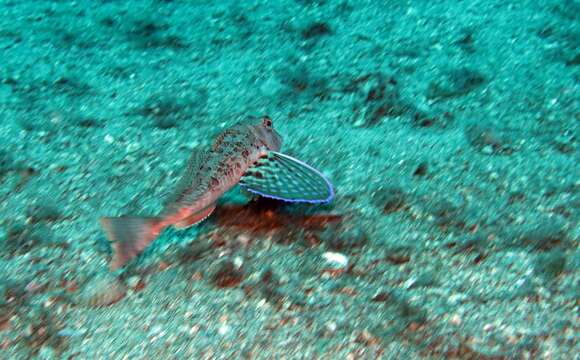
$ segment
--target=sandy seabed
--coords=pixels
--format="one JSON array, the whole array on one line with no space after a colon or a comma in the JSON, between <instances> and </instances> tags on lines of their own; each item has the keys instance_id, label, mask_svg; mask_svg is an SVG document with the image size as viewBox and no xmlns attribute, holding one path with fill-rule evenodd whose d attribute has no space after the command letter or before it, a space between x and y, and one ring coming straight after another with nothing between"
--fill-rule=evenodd
<instances>
[{"instance_id":1,"label":"sandy seabed","mask_svg":"<svg viewBox=\"0 0 580 360\"><path fill-rule=\"evenodd\" d=\"M5 1L0 3L0 358L5 359L509 359L574 359L578 352L580 172L578 149L580 109L579 84L580 4L576 1L352 1L298 0L237 2L233 1ZM318 167L332 180L338 194L330 205L316 206L284 204L260 199L249 202L237 189L226 195L209 221L184 231L168 230L134 262L115 274L107 268L112 253L98 222L99 216L158 213L163 196L175 185L193 148L208 146L218 132L244 118L268 114L284 138L283 151Z\"/></svg>"}]
</instances>

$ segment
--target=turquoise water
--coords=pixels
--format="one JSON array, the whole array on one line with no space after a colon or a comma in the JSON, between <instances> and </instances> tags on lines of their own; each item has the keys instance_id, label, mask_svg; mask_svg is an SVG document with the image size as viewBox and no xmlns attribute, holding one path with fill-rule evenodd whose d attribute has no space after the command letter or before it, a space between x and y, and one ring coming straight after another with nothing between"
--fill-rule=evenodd
<instances>
[{"instance_id":1,"label":"turquoise water","mask_svg":"<svg viewBox=\"0 0 580 360\"><path fill-rule=\"evenodd\" d=\"M161 0L123 2L103 1L2 1L0 5L0 359L314 359L573 359L578 352L579 218L579 1L359 1L301 0L232 2ZM284 142L280 151L313 166L332 182L336 195L330 204L296 204L249 196L236 187L224 195L208 220L187 229L168 229L119 270L109 270L113 249L98 220L104 216L160 214L166 194L173 192L193 151L208 149L220 133L238 122L269 116Z\"/></svg>"}]
</instances>

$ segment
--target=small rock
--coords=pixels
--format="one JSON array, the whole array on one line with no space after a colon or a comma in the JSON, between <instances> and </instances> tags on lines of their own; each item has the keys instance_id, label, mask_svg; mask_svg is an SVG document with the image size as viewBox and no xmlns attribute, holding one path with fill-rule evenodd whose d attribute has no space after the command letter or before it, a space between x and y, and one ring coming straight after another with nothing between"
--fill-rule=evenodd
<instances>
[{"instance_id":1,"label":"small rock","mask_svg":"<svg viewBox=\"0 0 580 360\"><path fill-rule=\"evenodd\" d=\"M449 306L457 306L460 304L467 302L469 298L468 295L461 293L456 293L451 295L447 298L447 302Z\"/></svg>"},{"instance_id":2,"label":"small rock","mask_svg":"<svg viewBox=\"0 0 580 360\"><path fill-rule=\"evenodd\" d=\"M216 286L221 288L228 287L233 287L241 283L244 278L244 272L241 267L237 267L235 263L229 260L224 260L217 263L212 266L209 271L210 275L209 277L211 282Z\"/></svg>"},{"instance_id":3,"label":"small rock","mask_svg":"<svg viewBox=\"0 0 580 360\"><path fill-rule=\"evenodd\" d=\"M405 287L409 289L415 288L428 287L432 286L435 284L436 280L434 275L430 273L425 272L413 277L412 277L405 282Z\"/></svg>"},{"instance_id":4,"label":"small rock","mask_svg":"<svg viewBox=\"0 0 580 360\"><path fill-rule=\"evenodd\" d=\"M465 95L486 83L487 81L485 76L478 72L478 71L466 68L460 68L448 72L438 81L432 82L428 87L426 96L428 99L435 100L452 98Z\"/></svg>"},{"instance_id":5,"label":"small rock","mask_svg":"<svg viewBox=\"0 0 580 360\"><path fill-rule=\"evenodd\" d=\"M39 350L37 355L37 359L42 360L55 360L59 358L59 357L54 349L49 346L41 346Z\"/></svg>"},{"instance_id":6,"label":"small rock","mask_svg":"<svg viewBox=\"0 0 580 360\"><path fill-rule=\"evenodd\" d=\"M446 197L424 198L424 201L421 205L421 210L426 217L436 225L444 229L451 229L464 228L467 220L465 214L465 209L467 205L465 198L461 196L450 196Z\"/></svg>"},{"instance_id":7,"label":"small rock","mask_svg":"<svg viewBox=\"0 0 580 360\"><path fill-rule=\"evenodd\" d=\"M16 167L15 162L11 154L5 151L1 150L0 151L0 175L4 174L8 172L16 169Z\"/></svg>"},{"instance_id":8,"label":"small rock","mask_svg":"<svg viewBox=\"0 0 580 360\"><path fill-rule=\"evenodd\" d=\"M35 247L41 244L47 244L52 242L52 235L49 229L44 224L21 224L17 223L9 226L4 239L3 239L1 248L7 250L11 256L24 254L30 251Z\"/></svg>"},{"instance_id":9,"label":"small rock","mask_svg":"<svg viewBox=\"0 0 580 360\"><path fill-rule=\"evenodd\" d=\"M131 288L136 288L140 281L140 277L138 276L132 276L128 278L127 278L126 282L128 287Z\"/></svg>"},{"instance_id":10,"label":"small rock","mask_svg":"<svg viewBox=\"0 0 580 360\"><path fill-rule=\"evenodd\" d=\"M34 223L45 221L54 221L59 219L62 215L60 210L55 203L50 200L44 199L40 199L26 209L26 214L30 221Z\"/></svg>"},{"instance_id":11,"label":"small rock","mask_svg":"<svg viewBox=\"0 0 580 360\"><path fill-rule=\"evenodd\" d=\"M565 252L560 249L555 249L548 252L539 255L536 260L534 266L534 272L538 275L543 276L547 279L550 280L557 277L559 275L565 270L566 266L567 260Z\"/></svg>"},{"instance_id":12,"label":"small rock","mask_svg":"<svg viewBox=\"0 0 580 360\"><path fill-rule=\"evenodd\" d=\"M495 328L496 327L492 324L489 323L484 325L483 330L487 332L493 331Z\"/></svg>"},{"instance_id":13,"label":"small rock","mask_svg":"<svg viewBox=\"0 0 580 360\"><path fill-rule=\"evenodd\" d=\"M401 210L405 206L407 202L407 196L403 189L397 186L387 186L377 189L372 195L372 200L373 204L382 209L384 214L390 214L397 211Z\"/></svg>"},{"instance_id":14,"label":"small rock","mask_svg":"<svg viewBox=\"0 0 580 360\"><path fill-rule=\"evenodd\" d=\"M65 337L77 337L81 336L86 333L86 329L76 329L68 327L60 330L57 334L58 336Z\"/></svg>"},{"instance_id":15,"label":"small rock","mask_svg":"<svg viewBox=\"0 0 580 360\"><path fill-rule=\"evenodd\" d=\"M428 170L428 164L425 162L421 162L417 167L413 173L413 176L420 177L422 177L426 175Z\"/></svg>"},{"instance_id":16,"label":"small rock","mask_svg":"<svg viewBox=\"0 0 580 360\"><path fill-rule=\"evenodd\" d=\"M489 236L487 233L480 231L461 236L458 238L447 243L447 247L456 249L456 253L463 252L484 252L489 246Z\"/></svg>"},{"instance_id":17,"label":"small rock","mask_svg":"<svg viewBox=\"0 0 580 360\"><path fill-rule=\"evenodd\" d=\"M332 334L333 333L335 333L338 327L336 322L332 321L325 323L325 325L326 331Z\"/></svg>"},{"instance_id":18,"label":"small rock","mask_svg":"<svg viewBox=\"0 0 580 360\"><path fill-rule=\"evenodd\" d=\"M361 98L364 99L360 105L355 107L356 112L360 113L360 117L358 117L353 125L356 127L367 127L380 124L384 118L398 117L407 114L412 107L411 105L404 101L401 95L400 87L396 79L384 75L379 73L368 77L368 81L365 81L363 88L361 90Z\"/></svg>"},{"instance_id":19,"label":"small rock","mask_svg":"<svg viewBox=\"0 0 580 360\"><path fill-rule=\"evenodd\" d=\"M222 324L218 329L218 331L219 335L224 336L228 334L231 330L231 327L226 324Z\"/></svg>"},{"instance_id":20,"label":"small rock","mask_svg":"<svg viewBox=\"0 0 580 360\"><path fill-rule=\"evenodd\" d=\"M470 125L465 128L465 136L470 145L477 150L486 155L501 154L509 155L513 152L514 148L513 148L511 139L509 139L507 135L501 133L491 125L487 124L478 124L480 123Z\"/></svg>"},{"instance_id":21,"label":"small rock","mask_svg":"<svg viewBox=\"0 0 580 360\"><path fill-rule=\"evenodd\" d=\"M344 226L339 227L329 226L322 232L319 235L322 242L327 245L329 249L339 252L344 251L348 252L356 248L359 248L368 242L368 237L362 226L355 224Z\"/></svg>"},{"instance_id":22,"label":"small rock","mask_svg":"<svg viewBox=\"0 0 580 360\"><path fill-rule=\"evenodd\" d=\"M302 31L302 37L306 40L319 37L324 35L328 35L332 33L330 26L325 22L313 22L305 27Z\"/></svg>"},{"instance_id":23,"label":"small rock","mask_svg":"<svg viewBox=\"0 0 580 360\"><path fill-rule=\"evenodd\" d=\"M530 224L523 225L522 227L514 229L513 232L504 235L507 245L516 246L531 246L537 249L549 249L566 241L565 223L557 218L551 217L547 217Z\"/></svg>"},{"instance_id":24,"label":"small rock","mask_svg":"<svg viewBox=\"0 0 580 360\"><path fill-rule=\"evenodd\" d=\"M460 316L459 314L455 314L451 317L450 322L452 324L458 326L460 325L462 321Z\"/></svg>"},{"instance_id":25,"label":"small rock","mask_svg":"<svg viewBox=\"0 0 580 360\"><path fill-rule=\"evenodd\" d=\"M572 132L568 132L570 133L563 134L556 137L552 142L555 148L560 152L564 154L570 154L575 152L577 147L577 140L575 136Z\"/></svg>"},{"instance_id":26,"label":"small rock","mask_svg":"<svg viewBox=\"0 0 580 360\"><path fill-rule=\"evenodd\" d=\"M411 255L414 251L408 247L398 247L394 248L386 249L385 256L385 260L394 265L401 265L406 263L410 261Z\"/></svg>"},{"instance_id":27,"label":"small rock","mask_svg":"<svg viewBox=\"0 0 580 360\"><path fill-rule=\"evenodd\" d=\"M108 134L106 135L105 135L104 139L105 143L110 144L114 143L115 142L115 138L109 134Z\"/></svg>"}]
</instances>

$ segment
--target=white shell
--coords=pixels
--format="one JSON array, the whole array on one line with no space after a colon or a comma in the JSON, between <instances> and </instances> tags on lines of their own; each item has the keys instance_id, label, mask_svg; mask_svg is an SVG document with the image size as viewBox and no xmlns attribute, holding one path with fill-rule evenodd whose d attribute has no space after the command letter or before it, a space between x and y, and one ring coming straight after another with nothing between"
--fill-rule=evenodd
<instances>
[{"instance_id":1,"label":"white shell","mask_svg":"<svg viewBox=\"0 0 580 360\"><path fill-rule=\"evenodd\" d=\"M349 261L347 256L341 253L335 252L326 252L322 255L326 261L330 265L334 268L339 269L345 268L349 265L348 264Z\"/></svg>"}]
</instances>

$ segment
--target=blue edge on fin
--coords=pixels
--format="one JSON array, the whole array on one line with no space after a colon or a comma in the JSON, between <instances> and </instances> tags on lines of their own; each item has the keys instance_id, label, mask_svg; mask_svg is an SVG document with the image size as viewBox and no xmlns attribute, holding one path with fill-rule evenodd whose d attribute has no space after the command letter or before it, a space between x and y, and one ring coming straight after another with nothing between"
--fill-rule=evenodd
<instances>
[{"instance_id":1,"label":"blue edge on fin","mask_svg":"<svg viewBox=\"0 0 580 360\"><path fill-rule=\"evenodd\" d=\"M240 184L240 186L246 190L261 196L283 201L292 202L303 202L316 204L320 204L329 203L334 197L335 193L332 185L328 178L325 177L320 171L305 163L304 162L290 156L280 153L276 153L281 156L289 158L299 163L303 166L311 170L317 174L325 181L330 192L329 196L325 199L321 200L297 199L290 199L284 198L269 194L260 192L252 189Z\"/></svg>"}]
</instances>

